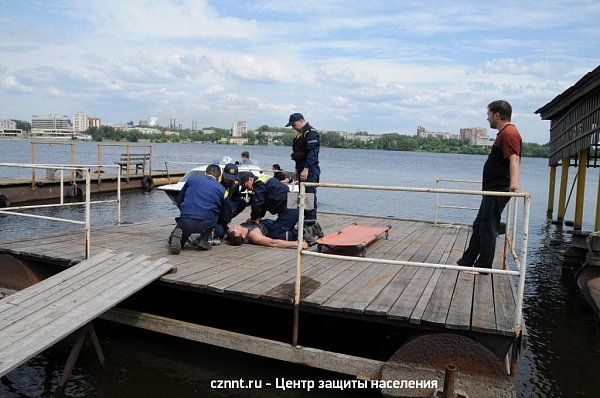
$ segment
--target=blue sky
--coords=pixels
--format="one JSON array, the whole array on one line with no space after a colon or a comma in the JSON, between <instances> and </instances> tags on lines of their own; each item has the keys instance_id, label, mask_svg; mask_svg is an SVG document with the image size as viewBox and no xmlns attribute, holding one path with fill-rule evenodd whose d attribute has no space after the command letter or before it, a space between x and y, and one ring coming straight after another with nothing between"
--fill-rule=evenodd
<instances>
[{"instance_id":1,"label":"blue sky","mask_svg":"<svg viewBox=\"0 0 600 398\"><path fill-rule=\"evenodd\" d=\"M30 119L32 114L86 112L107 122L118 123L155 117L165 126L173 116L187 128L196 119L200 126L230 127L234 120L246 120L252 128L264 124L284 126L290 113L300 111L317 129L414 134L418 124L434 131L457 133L460 127L485 126L485 107L494 99L507 99L514 107L513 119L527 141L547 142L549 123L532 113L600 64L600 1L491 2L457 1L274 1L124 1L0 1L0 118Z\"/></svg>"}]
</instances>

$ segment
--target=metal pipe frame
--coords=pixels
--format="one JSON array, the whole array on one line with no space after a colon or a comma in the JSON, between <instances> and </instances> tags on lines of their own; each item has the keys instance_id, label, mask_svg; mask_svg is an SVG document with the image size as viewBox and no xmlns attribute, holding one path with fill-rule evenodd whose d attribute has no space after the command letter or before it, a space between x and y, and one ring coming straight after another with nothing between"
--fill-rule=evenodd
<instances>
[{"instance_id":1,"label":"metal pipe frame","mask_svg":"<svg viewBox=\"0 0 600 398\"><path fill-rule=\"evenodd\" d=\"M520 192L483 191L468 190L446 189L425 188L409 187L379 186L375 185L359 185L349 184L327 183L305 182L301 182L307 187L324 187L346 189L382 190L406 192L431 193L461 194L475 196L487 196L510 197L519 197L523 198L532 196L528 193Z\"/></svg>"},{"instance_id":2,"label":"metal pipe frame","mask_svg":"<svg viewBox=\"0 0 600 398\"><path fill-rule=\"evenodd\" d=\"M90 254L91 228L91 204L117 203L116 220L117 225L121 223L121 177L120 173L121 169L121 165L109 165L105 167L116 167L118 172L117 175L117 199L105 200L91 201L91 167L104 167L100 165L85 165L87 166L75 165L36 164L0 163L0 167L24 168L39 169L60 169L60 204L49 204L11 207L0 209L0 214L10 215L76 224L85 226L85 259L89 258ZM81 203L64 203L64 170L75 172L73 171L80 170L85 171L85 202ZM31 214L16 212L9 210L22 210L46 208L53 208L67 206L77 206L80 205L85 205L85 221L81 221Z\"/></svg>"},{"instance_id":3,"label":"metal pipe frame","mask_svg":"<svg viewBox=\"0 0 600 398\"><path fill-rule=\"evenodd\" d=\"M298 198L299 202L299 218L298 225L297 258L296 279L295 284L294 307L294 319L292 341L292 346L296 347L298 344L299 316L301 285L302 263L302 255L305 253L302 246L303 242L304 218L305 198L306 196L305 185L300 183L300 190Z\"/></svg>"},{"instance_id":4,"label":"metal pipe frame","mask_svg":"<svg viewBox=\"0 0 600 398\"><path fill-rule=\"evenodd\" d=\"M438 225L439 208L457 209L468 210L479 210L478 208L474 208L461 206L457 206L439 205L439 193L436 193L436 201L435 210L434 225ZM440 184L439 183L443 181L446 182L467 183L474 184L481 184L481 181L470 180L456 179L449 179L441 178L437 177L435 181L436 183L436 189L439 189Z\"/></svg>"},{"instance_id":5,"label":"metal pipe frame","mask_svg":"<svg viewBox=\"0 0 600 398\"><path fill-rule=\"evenodd\" d=\"M302 259L304 255L318 257L369 263L375 263L441 269L448 269L460 271L472 271L496 274L514 275L519 277L514 324L514 331L515 339L520 338L522 330L521 324L526 268L531 194L522 192L506 192L457 190L433 188L425 188L403 187L326 183L300 182L297 258L294 304L293 347L297 345L298 338L300 298L302 269ZM497 196L515 198L523 198L524 202L521 237L520 258L516 255L516 251L510 246L517 270L503 269L494 269L441 264L355 257L314 252L302 249L305 202L305 190L306 186L351 189L364 189L409 192L434 193L442 193L462 195L491 196ZM513 222L513 236L516 237L517 223L517 199L515 199ZM505 238L505 244L511 245L510 238Z\"/></svg>"}]
</instances>

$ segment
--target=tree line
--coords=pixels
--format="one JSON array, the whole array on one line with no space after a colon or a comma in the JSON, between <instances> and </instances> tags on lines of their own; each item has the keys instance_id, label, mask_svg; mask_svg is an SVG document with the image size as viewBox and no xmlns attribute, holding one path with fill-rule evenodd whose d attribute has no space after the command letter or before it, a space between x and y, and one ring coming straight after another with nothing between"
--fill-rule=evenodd
<instances>
[{"instance_id":1,"label":"tree line","mask_svg":"<svg viewBox=\"0 0 600 398\"><path fill-rule=\"evenodd\" d=\"M395 133L376 136L371 141L364 141L357 139L346 139L338 133L325 131L320 133L321 145L325 147L338 148L372 149L385 150L467 154L479 154L484 155L490 153L490 148L486 147L473 145L468 141L428 137L408 136ZM214 132L208 134L203 131L182 130L177 131L178 135L167 136L162 133L148 135L134 129L127 131L119 130L106 126L101 126L97 128L92 128L87 131L95 141L110 140L136 142L141 139L157 142L195 142L218 143L227 142L231 137L231 130L213 127L203 128ZM275 136L273 141L275 145L291 146L296 133L289 129L273 128L265 125L260 127L255 131L249 131L241 136L247 140L247 145L268 145L268 138L265 132L278 132L288 130L284 134ZM531 157L548 158L549 146L535 143L523 143L522 156Z\"/></svg>"}]
</instances>

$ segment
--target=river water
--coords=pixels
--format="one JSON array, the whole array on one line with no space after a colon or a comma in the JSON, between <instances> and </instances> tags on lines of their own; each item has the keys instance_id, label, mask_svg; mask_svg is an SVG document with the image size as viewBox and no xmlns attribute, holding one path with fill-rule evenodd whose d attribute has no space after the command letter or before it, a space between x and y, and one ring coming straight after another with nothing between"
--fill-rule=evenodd
<instances>
[{"instance_id":1,"label":"river water","mask_svg":"<svg viewBox=\"0 0 600 398\"><path fill-rule=\"evenodd\" d=\"M567 230L549 224L546 219L547 189L549 170L546 159L523 158L521 187L532 194L528 271L526 282L524 312L529 334L527 347L520 359L515 385L520 397L553 397L596 396L600 390L600 333L592 310L577 289L572 274L561 269L561 254L570 238ZM214 397L271 396L354 396L358 397L377 396L373 391L315 392L268 390L209 390L209 380L248 378L268 380L276 376L293 379L328 379L339 377L325 372L264 359L124 327L100 328L101 340L109 362L108 369L100 370L91 348L83 350L66 393L72 396L203 396ZM426 187L433 187L435 177L479 180L486 156L322 148L320 156L323 182ZM319 189L319 209L328 211L426 219L433 219L435 198L432 194L400 193ZM154 169L164 169L164 161L208 162L226 155L237 159L242 150L249 150L255 163L267 169L274 163L291 170L290 147L254 147L195 144L153 144ZM9 374L0 381L0 397L39 396L52 389L59 375L72 342L65 340ZM128 192L123 195L122 218L128 221L140 221L177 215L177 209L163 193L156 190L152 192ZM72 229L71 225L11 216L0 216L0 239ZM30 145L27 141L0 141L0 162L30 162ZM588 169L584 230L593 227L598 170ZM58 146L37 148L37 162L68 163L68 147ZM96 205L92 212L92 226L110 225L114 219L114 205ZM97 162L97 144L77 142L76 147L76 162L89 164ZM83 219L83 208L39 209L36 214ZM475 214L471 212L445 210L440 213L441 220L471 222ZM479 197L462 198L441 196L442 204L478 205ZM103 163L115 163L123 148L103 148ZM0 168L0 176L30 176L29 171ZM474 189L477 185L455 184L447 187ZM572 206L565 219L572 219Z\"/></svg>"}]
</instances>

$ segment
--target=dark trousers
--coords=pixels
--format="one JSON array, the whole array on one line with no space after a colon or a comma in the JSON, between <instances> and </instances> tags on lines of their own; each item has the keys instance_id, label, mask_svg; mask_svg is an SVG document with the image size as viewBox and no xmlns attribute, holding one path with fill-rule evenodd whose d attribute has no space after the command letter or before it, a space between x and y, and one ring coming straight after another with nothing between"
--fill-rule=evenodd
<instances>
[{"instance_id":1,"label":"dark trousers","mask_svg":"<svg viewBox=\"0 0 600 398\"><path fill-rule=\"evenodd\" d=\"M483 196L477 216L473 224L472 233L468 247L459 261L459 265L487 268L492 268L495 252L498 228L502 212L511 197Z\"/></svg>"},{"instance_id":2,"label":"dark trousers","mask_svg":"<svg viewBox=\"0 0 600 398\"><path fill-rule=\"evenodd\" d=\"M292 241L297 240L298 232L295 226L297 224L299 216L299 212L297 208L286 209L279 213L277 219L270 224L268 236L271 238Z\"/></svg>"},{"instance_id":3,"label":"dark trousers","mask_svg":"<svg viewBox=\"0 0 600 398\"><path fill-rule=\"evenodd\" d=\"M311 210L305 210L305 223L309 223L308 224L316 222L317 218L317 187L306 187L305 193L314 193L314 208ZM320 171L317 167L317 172L309 171L309 173L306 182L319 182L320 178ZM296 172L299 177L302 170Z\"/></svg>"},{"instance_id":4,"label":"dark trousers","mask_svg":"<svg viewBox=\"0 0 600 398\"><path fill-rule=\"evenodd\" d=\"M180 228L182 230L181 245L182 249L189 238L191 234L195 234L197 233L203 235L208 233L210 234L216 225L216 220L200 219L195 219L184 217L176 217L177 224L176 228ZM171 238L170 236L169 241L170 243Z\"/></svg>"}]
</instances>

